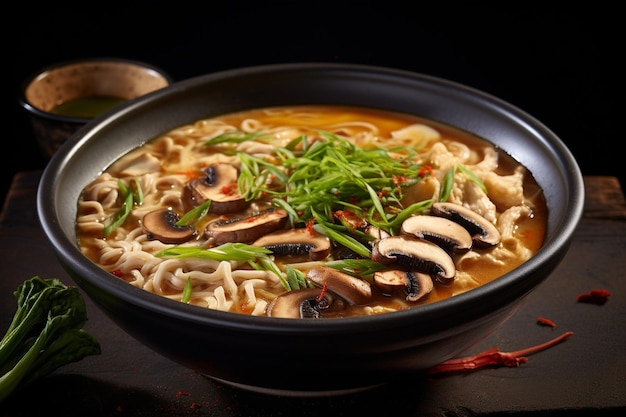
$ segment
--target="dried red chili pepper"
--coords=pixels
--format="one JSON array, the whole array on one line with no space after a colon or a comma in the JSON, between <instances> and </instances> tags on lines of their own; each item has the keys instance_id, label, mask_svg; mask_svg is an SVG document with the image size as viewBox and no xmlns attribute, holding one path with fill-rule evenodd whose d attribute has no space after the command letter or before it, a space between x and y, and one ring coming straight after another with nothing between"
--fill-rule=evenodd
<instances>
[{"instance_id":1,"label":"dried red chili pepper","mask_svg":"<svg viewBox=\"0 0 626 417\"><path fill-rule=\"evenodd\" d=\"M501 352L496 348L489 349L476 355L446 361L428 370L428 374L436 374L450 372L472 370L487 366L499 366L499 365L511 367L517 366L528 361L526 356L553 346L569 338L574 333L570 331L563 334L545 343L512 352Z\"/></svg>"},{"instance_id":2,"label":"dried red chili pepper","mask_svg":"<svg viewBox=\"0 0 626 417\"><path fill-rule=\"evenodd\" d=\"M321 302L325 295L327 291L327 285L325 281L324 284L320 293L315 299L316 302Z\"/></svg>"},{"instance_id":3,"label":"dried red chili pepper","mask_svg":"<svg viewBox=\"0 0 626 417\"><path fill-rule=\"evenodd\" d=\"M538 317L537 319L537 323L544 326L555 327L556 327L556 323L553 321L543 317Z\"/></svg>"},{"instance_id":4,"label":"dried red chili pepper","mask_svg":"<svg viewBox=\"0 0 626 417\"><path fill-rule=\"evenodd\" d=\"M606 303L610 294L609 290L601 289L593 289L589 293L581 294L577 295L577 301L580 302L589 303L598 305L602 305Z\"/></svg>"}]
</instances>

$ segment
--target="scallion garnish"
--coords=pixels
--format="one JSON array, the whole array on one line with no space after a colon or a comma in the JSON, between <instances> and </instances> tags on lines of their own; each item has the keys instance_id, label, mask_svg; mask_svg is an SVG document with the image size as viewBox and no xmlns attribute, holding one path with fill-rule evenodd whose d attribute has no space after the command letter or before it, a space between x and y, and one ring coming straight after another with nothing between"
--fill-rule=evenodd
<instances>
[{"instance_id":1,"label":"scallion garnish","mask_svg":"<svg viewBox=\"0 0 626 417\"><path fill-rule=\"evenodd\" d=\"M375 272L386 268L386 266L368 259L343 259L339 260L331 261L325 263L325 265L333 268L353 276L362 277L367 277Z\"/></svg>"},{"instance_id":2,"label":"scallion garnish","mask_svg":"<svg viewBox=\"0 0 626 417\"><path fill-rule=\"evenodd\" d=\"M187 258L191 257L209 259L219 261L253 261L273 253L266 248L254 246L242 243L226 243L219 246L207 249L191 246L176 246L164 249L154 255L158 257Z\"/></svg>"},{"instance_id":3,"label":"scallion garnish","mask_svg":"<svg viewBox=\"0 0 626 417\"><path fill-rule=\"evenodd\" d=\"M178 226L187 226L192 224L196 224L202 220L208 213L211 205L211 200L207 200L194 208L183 215L176 224Z\"/></svg>"},{"instance_id":4,"label":"scallion garnish","mask_svg":"<svg viewBox=\"0 0 626 417\"><path fill-rule=\"evenodd\" d=\"M191 277L188 277L184 287L181 299L181 302L186 303L190 301L193 289L193 287Z\"/></svg>"},{"instance_id":5,"label":"scallion garnish","mask_svg":"<svg viewBox=\"0 0 626 417\"><path fill-rule=\"evenodd\" d=\"M289 288L293 290L307 288L312 287L313 284L306 280L305 274L291 265L287 264L285 267L285 272L289 286Z\"/></svg>"},{"instance_id":6,"label":"scallion garnish","mask_svg":"<svg viewBox=\"0 0 626 417\"><path fill-rule=\"evenodd\" d=\"M224 143L239 143L247 141L252 141L256 139L264 133L261 132L247 133L240 131L228 131L217 136L204 142L204 146L210 146L219 144Z\"/></svg>"},{"instance_id":7,"label":"scallion garnish","mask_svg":"<svg viewBox=\"0 0 626 417\"><path fill-rule=\"evenodd\" d=\"M121 207L109 218L105 222L105 226L103 230L103 236L106 237L123 224L132 210L133 205L141 205L143 202L143 193L139 181L134 178L131 184L131 188L127 187L121 180L117 181L118 186L123 203Z\"/></svg>"},{"instance_id":8,"label":"scallion garnish","mask_svg":"<svg viewBox=\"0 0 626 417\"><path fill-rule=\"evenodd\" d=\"M189 246L176 246L164 249L154 255L158 257L185 258L198 258L209 259L217 261L235 261L246 262L254 269L273 272L279 279L286 290L292 290L280 269L271 258L272 251L263 247L254 246L242 243L226 243L216 247L205 249L204 248Z\"/></svg>"},{"instance_id":9,"label":"scallion garnish","mask_svg":"<svg viewBox=\"0 0 626 417\"><path fill-rule=\"evenodd\" d=\"M484 184L472 171L461 165L455 165L446 172L441 188L440 192L439 201L443 202L447 201L450 195L452 188L454 184L454 176L457 171L459 171L466 175L470 180L480 187L480 188L486 195L487 190Z\"/></svg>"}]
</instances>

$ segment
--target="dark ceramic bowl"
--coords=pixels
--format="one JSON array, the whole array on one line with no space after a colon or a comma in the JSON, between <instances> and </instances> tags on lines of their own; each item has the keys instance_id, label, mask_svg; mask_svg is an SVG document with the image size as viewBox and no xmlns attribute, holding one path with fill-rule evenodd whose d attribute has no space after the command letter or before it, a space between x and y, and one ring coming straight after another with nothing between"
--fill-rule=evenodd
<instances>
[{"instance_id":1,"label":"dark ceramic bowl","mask_svg":"<svg viewBox=\"0 0 626 417\"><path fill-rule=\"evenodd\" d=\"M259 392L301 395L328 395L364 389L419 372L461 353L494 331L514 313L522 300L551 274L565 254L583 210L584 184L576 162L562 141L538 120L504 101L462 85L424 75L392 69L340 64L287 64L230 70L185 80L126 103L115 112L96 119L76 133L56 154L44 172L38 194L38 209L43 229L62 264L76 282L96 304L128 333L161 355L223 382ZM249 316L209 310L166 299L123 282L92 263L77 248L75 230L76 203L82 188L118 157L163 132L198 119L251 108L298 104L332 104L368 106L423 116L471 131L495 143L527 167L543 189L550 209L545 245L529 261L493 282L460 295L417 308L382 315L341 319L299 320Z\"/></svg>"}]
</instances>

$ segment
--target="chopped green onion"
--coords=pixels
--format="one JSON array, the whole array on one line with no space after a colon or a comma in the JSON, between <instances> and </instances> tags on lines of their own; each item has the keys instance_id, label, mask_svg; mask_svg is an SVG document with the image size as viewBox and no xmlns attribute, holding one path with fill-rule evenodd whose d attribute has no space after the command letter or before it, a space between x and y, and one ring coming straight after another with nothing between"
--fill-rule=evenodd
<instances>
[{"instance_id":1,"label":"chopped green onion","mask_svg":"<svg viewBox=\"0 0 626 417\"><path fill-rule=\"evenodd\" d=\"M343 260L338 260L326 262L325 265L327 266L356 277L365 277L370 275L377 271L385 268L385 266L369 259L341 259Z\"/></svg>"},{"instance_id":2,"label":"chopped green onion","mask_svg":"<svg viewBox=\"0 0 626 417\"><path fill-rule=\"evenodd\" d=\"M478 185L485 194L487 194L487 190L484 184L481 179L477 177L475 173L465 167L461 165L457 165L457 169L462 172L473 182Z\"/></svg>"},{"instance_id":3,"label":"chopped green onion","mask_svg":"<svg viewBox=\"0 0 626 417\"><path fill-rule=\"evenodd\" d=\"M155 256L160 257L187 258L198 258L209 259L219 261L253 261L257 259L273 253L269 250L262 247L258 247L241 243L226 243L216 247L207 249L189 246L176 246L159 251Z\"/></svg>"},{"instance_id":4,"label":"chopped green onion","mask_svg":"<svg viewBox=\"0 0 626 417\"><path fill-rule=\"evenodd\" d=\"M143 191L140 184L138 179L133 177L132 184L134 184L133 194L134 202L135 205L142 205L144 196L143 195Z\"/></svg>"},{"instance_id":5,"label":"chopped green onion","mask_svg":"<svg viewBox=\"0 0 626 417\"><path fill-rule=\"evenodd\" d=\"M211 139L204 142L204 145L209 146L224 143L239 143L247 141L252 141L256 139L264 133L261 132L247 133L240 131L230 131L219 135Z\"/></svg>"},{"instance_id":6,"label":"chopped green onion","mask_svg":"<svg viewBox=\"0 0 626 417\"><path fill-rule=\"evenodd\" d=\"M447 201L450 195L453 186L454 180L454 176L456 169L455 167L451 167L446 173L442 182L440 192L439 201Z\"/></svg>"},{"instance_id":7,"label":"chopped green onion","mask_svg":"<svg viewBox=\"0 0 626 417\"><path fill-rule=\"evenodd\" d=\"M118 180L118 186L120 190L120 194L124 202L120 208L112 216L106 220L103 232L104 237L106 237L123 224L132 210L132 208L136 198L139 199L139 197L135 197L135 194L129 190L121 180ZM142 197L143 195L138 181L136 181L137 194L136 195Z\"/></svg>"},{"instance_id":8,"label":"chopped green onion","mask_svg":"<svg viewBox=\"0 0 626 417\"><path fill-rule=\"evenodd\" d=\"M330 239L340 244L358 254L364 257L371 258L371 251L364 245L360 242L354 238L347 234L338 232L337 230L331 227L324 223L318 223L313 226L314 230L325 235Z\"/></svg>"},{"instance_id":9,"label":"chopped green onion","mask_svg":"<svg viewBox=\"0 0 626 417\"><path fill-rule=\"evenodd\" d=\"M193 223L194 225L201 221L208 213L211 205L211 200L207 200L189 211L179 219L176 223L177 226L187 226Z\"/></svg>"},{"instance_id":10,"label":"chopped green onion","mask_svg":"<svg viewBox=\"0 0 626 417\"><path fill-rule=\"evenodd\" d=\"M313 286L306 279L305 274L291 265L287 264L285 267L285 272L290 290L294 290L306 288Z\"/></svg>"},{"instance_id":11,"label":"chopped green onion","mask_svg":"<svg viewBox=\"0 0 626 417\"><path fill-rule=\"evenodd\" d=\"M190 302L193 287L191 277L188 277L184 287L181 299L181 302L186 303Z\"/></svg>"},{"instance_id":12,"label":"chopped green onion","mask_svg":"<svg viewBox=\"0 0 626 417\"><path fill-rule=\"evenodd\" d=\"M487 194L487 190L484 184L472 171L465 167L461 165L456 165L448 170L444 176L444 180L442 184L440 193L439 200L443 202L447 201L450 195L452 188L454 184L454 176L457 171L459 171L466 175L471 181L478 185L485 194Z\"/></svg>"},{"instance_id":13,"label":"chopped green onion","mask_svg":"<svg viewBox=\"0 0 626 417\"><path fill-rule=\"evenodd\" d=\"M272 252L271 250L261 247L254 246L242 243L226 243L214 248L203 249L203 248L188 246L176 246L164 249L154 255L158 257L187 258L196 258L209 259L217 261L237 261L246 262L252 267L258 270L263 270L272 272L277 275L282 285L288 290L290 290L289 284L285 279L280 269L269 256Z\"/></svg>"}]
</instances>

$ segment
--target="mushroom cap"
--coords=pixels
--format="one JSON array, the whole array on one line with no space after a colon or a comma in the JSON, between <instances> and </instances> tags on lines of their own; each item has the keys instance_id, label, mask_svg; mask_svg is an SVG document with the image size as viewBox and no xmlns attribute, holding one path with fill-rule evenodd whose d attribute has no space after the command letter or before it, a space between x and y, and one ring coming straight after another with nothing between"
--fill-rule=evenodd
<instances>
[{"instance_id":1,"label":"mushroom cap","mask_svg":"<svg viewBox=\"0 0 626 417\"><path fill-rule=\"evenodd\" d=\"M399 289L404 289L407 293L406 300L414 302L428 295L434 287L434 285L430 275L424 273L394 269L386 269L388 270L376 271L373 275L373 279L374 283L382 292L390 294Z\"/></svg>"},{"instance_id":2,"label":"mushroom cap","mask_svg":"<svg viewBox=\"0 0 626 417\"><path fill-rule=\"evenodd\" d=\"M303 289L289 291L278 296L267 306L267 317L294 318L319 318L319 311L330 307L335 301L331 294L327 293L323 295L322 299L318 301L318 299L323 292L320 288L307 288Z\"/></svg>"},{"instance_id":3,"label":"mushroom cap","mask_svg":"<svg viewBox=\"0 0 626 417\"><path fill-rule=\"evenodd\" d=\"M245 200L243 196L239 194L237 186L238 174L238 170L234 165L227 163L216 163L208 166L205 170L205 176L191 181L186 185L185 190L188 194L189 198L194 204L199 205L207 200L211 200L209 212L217 214L227 214L240 212L249 206L249 202Z\"/></svg>"},{"instance_id":4,"label":"mushroom cap","mask_svg":"<svg viewBox=\"0 0 626 417\"><path fill-rule=\"evenodd\" d=\"M229 219L218 219L208 223L204 230L204 234L207 239L211 239L213 244L218 245L229 242L236 242L247 243L252 242L267 234L284 227L288 218L288 214L286 210L275 208L269 208L248 216Z\"/></svg>"},{"instance_id":5,"label":"mushroom cap","mask_svg":"<svg viewBox=\"0 0 626 417\"><path fill-rule=\"evenodd\" d=\"M264 247L270 250L276 255L304 255L308 254L311 260L320 260L324 259L329 255L331 247L331 241L327 236L307 228L299 228L295 229L286 229L270 233L258 239L251 244L258 246Z\"/></svg>"},{"instance_id":6,"label":"mushroom cap","mask_svg":"<svg viewBox=\"0 0 626 417\"><path fill-rule=\"evenodd\" d=\"M494 246L500 242L501 237L500 233L494 224L479 214L470 209L459 204L447 202L436 202L431 207L430 211L433 215L447 218L458 223L466 229L472 237L475 245L482 248Z\"/></svg>"},{"instance_id":7,"label":"mushroom cap","mask_svg":"<svg viewBox=\"0 0 626 417\"><path fill-rule=\"evenodd\" d=\"M401 232L408 235L430 241L440 246L451 253L460 254L468 252L472 246L472 237L466 229L458 223L445 217L432 216L426 215L416 215L408 218L402 223Z\"/></svg>"},{"instance_id":8,"label":"mushroom cap","mask_svg":"<svg viewBox=\"0 0 626 417\"><path fill-rule=\"evenodd\" d=\"M179 221L179 217L177 213L167 208L163 208L149 212L142 217L142 228L147 234L149 239L154 240L155 239L167 244L177 244L189 241L197 236L197 229L192 226L179 226L175 224Z\"/></svg>"},{"instance_id":9,"label":"mushroom cap","mask_svg":"<svg viewBox=\"0 0 626 417\"><path fill-rule=\"evenodd\" d=\"M307 273L306 278L320 286L326 286L328 290L333 292L340 296L351 304L364 304L371 301L372 295L371 285L366 281L342 272L336 269L326 266L321 265L310 269Z\"/></svg>"},{"instance_id":10,"label":"mushroom cap","mask_svg":"<svg viewBox=\"0 0 626 417\"><path fill-rule=\"evenodd\" d=\"M372 260L386 265L396 265L404 269L428 274L443 283L448 283L456 277L456 267L453 260L449 254L439 246L426 240L420 239L415 239L403 236L392 236L387 238L381 239L375 242L372 249Z\"/></svg>"}]
</instances>

